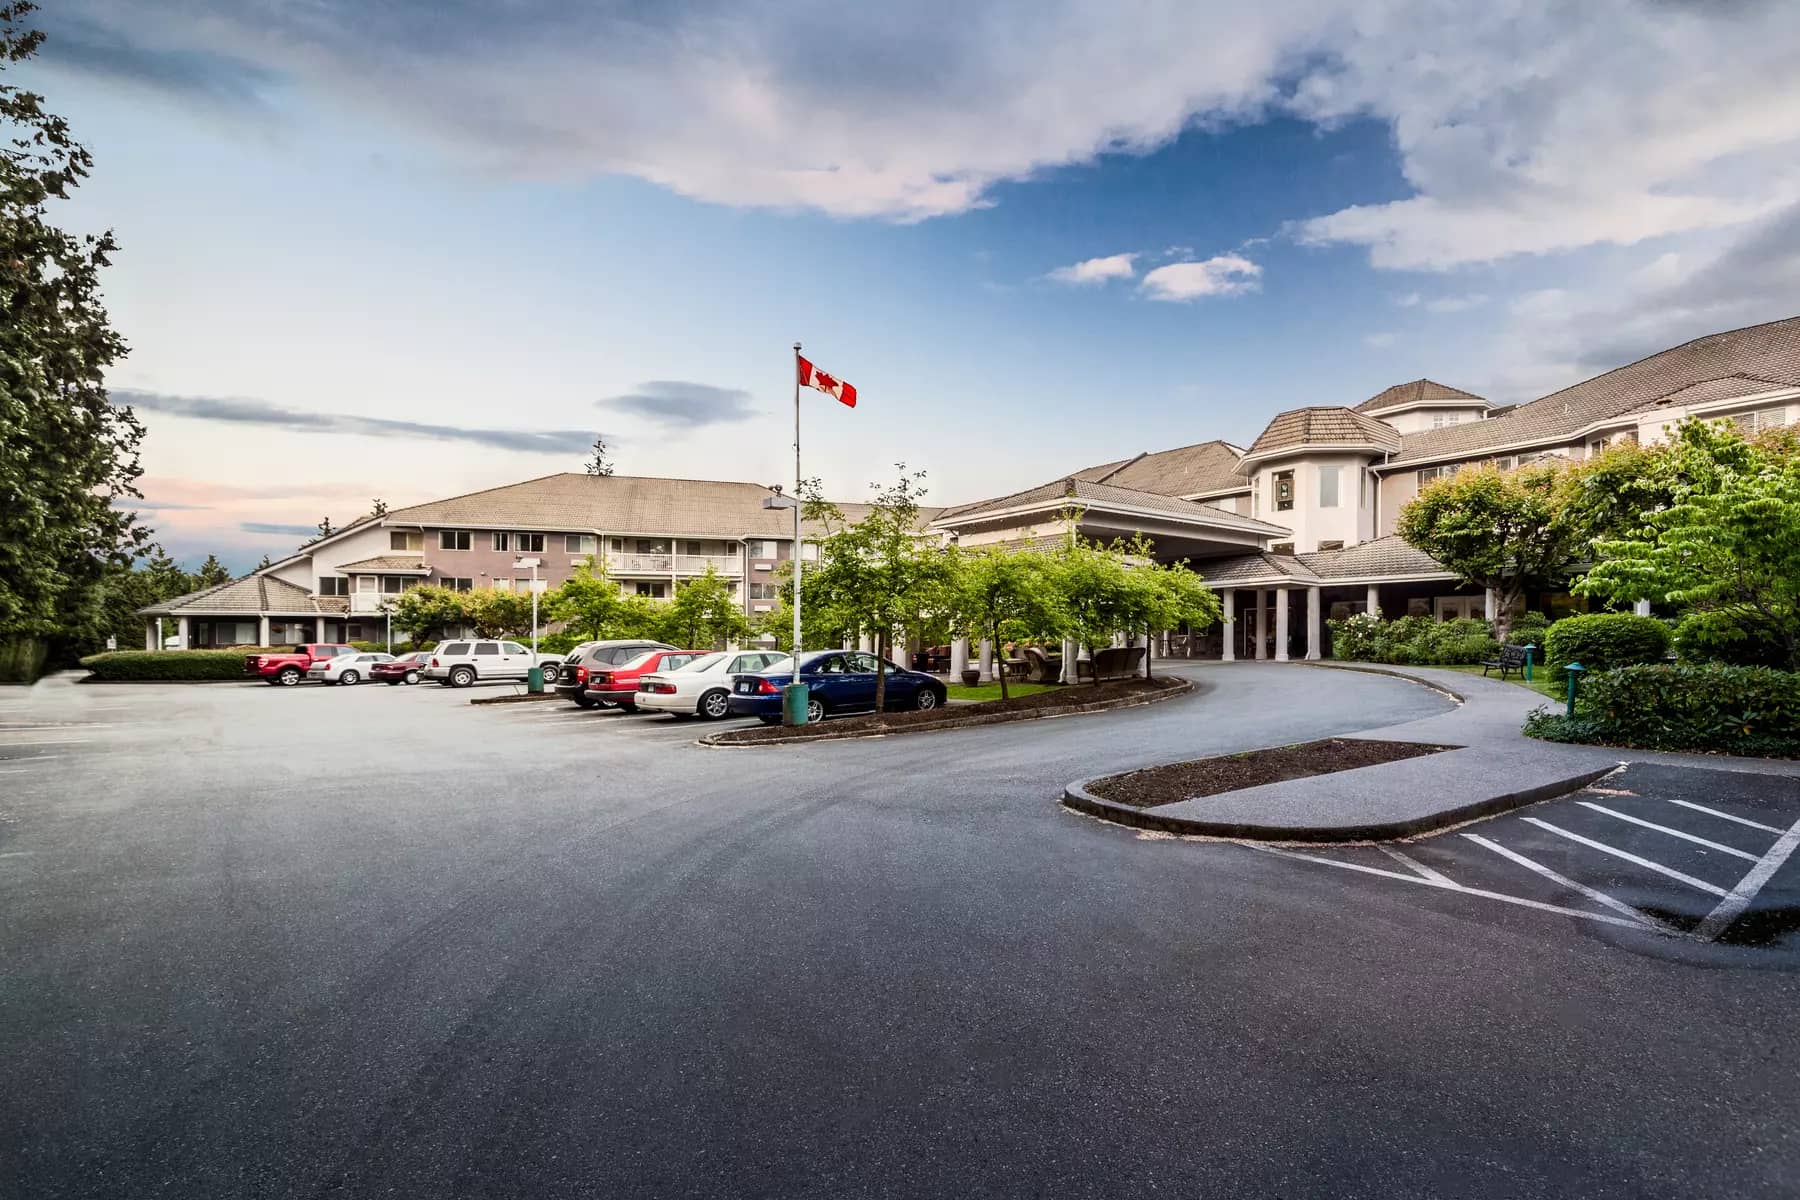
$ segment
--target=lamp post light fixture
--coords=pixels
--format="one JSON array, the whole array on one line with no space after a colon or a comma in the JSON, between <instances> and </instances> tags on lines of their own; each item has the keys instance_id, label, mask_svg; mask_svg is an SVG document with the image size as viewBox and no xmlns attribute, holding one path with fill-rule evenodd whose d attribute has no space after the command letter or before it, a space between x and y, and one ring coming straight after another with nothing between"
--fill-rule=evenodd
<instances>
[{"instance_id":1,"label":"lamp post light fixture","mask_svg":"<svg viewBox=\"0 0 1800 1200\"><path fill-rule=\"evenodd\" d=\"M1572 719L1575 714L1575 704L1578 686L1578 677L1587 670L1578 662L1570 662L1565 667L1567 683L1566 716Z\"/></svg>"},{"instance_id":2,"label":"lamp post light fixture","mask_svg":"<svg viewBox=\"0 0 1800 1200\"><path fill-rule=\"evenodd\" d=\"M531 573L530 585L532 618L531 641L532 662L528 672L528 692L541 693L543 689L543 672L538 660L538 632L539 620L538 603L539 583L538 570L542 560L535 557L519 558L513 565L515 570L529 569Z\"/></svg>"}]
</instances>

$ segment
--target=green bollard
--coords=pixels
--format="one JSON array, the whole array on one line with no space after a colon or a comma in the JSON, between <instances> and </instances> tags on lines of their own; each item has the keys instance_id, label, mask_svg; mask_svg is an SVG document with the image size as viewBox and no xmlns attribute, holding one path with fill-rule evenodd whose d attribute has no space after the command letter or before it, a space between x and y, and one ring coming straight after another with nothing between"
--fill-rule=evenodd
<instances>
[{"instance_id":1,"label":"green bollard","mask_svg":"<svg viewBox=\"0 0 1800 1200\"><path fill-rule=\"evenodd\" d=\"M527 680L529 694L542 694L544 690L544 673L541 665L534 665L529 669Z\"/></svg>"},{"instance_id":2,"label":"green bollard","mask_svg":"<svg viewBox=\"0 0 1800 1200\"><path fill-rule=\"evenodd\" d=\"M807 722L809 689L807 684L796 682L784 686L782 690L782 724L789 726L804 726Z\"/></svg>"},{"instance_id":3,"label":"green bollard","mask_svg":"<svg viewBox=\"0 0 1800 1200\"><path fill-rule=\"evenodd\" d=\"M1585 668L1577 662L1570 662L1565 668L1567 684L1566 716L1572 719L1575 714L1575 704L1577 689L1578 675L1584 672Z\"/></svg>"},{"instance_id":4,"label":"green bollard","mask_svg":"<svg viewBox=\"0 0 1800 1200\"><path fill-rule=\"evenodd\" d=\"M1533 661L1535 644L1527 644L1524 648L1525 655L1524 680L1529 684L1533 679Z\"/></svg>"}]
</instances>

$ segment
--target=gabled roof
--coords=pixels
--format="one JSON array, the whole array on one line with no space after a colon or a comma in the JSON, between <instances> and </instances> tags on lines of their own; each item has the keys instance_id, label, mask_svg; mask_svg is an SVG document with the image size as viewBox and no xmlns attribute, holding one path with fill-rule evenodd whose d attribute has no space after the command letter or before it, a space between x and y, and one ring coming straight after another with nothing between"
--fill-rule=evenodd
<instances>
[{"instance_id":1,"label":"gabled roof","mask_svg":"<svg viewBox=\"0 0 1800 1200\"><path fill-rule=\"evenodd\" d=\"M1194 562L1189 565L1207 584L1217 587L1228 587L1262 583L1295 583L1314 584L1320 582L1318 577L1294 556L1260 552Z\"/></svg>"},{"instance_id":2,"label":"gabled roof","mask_svg":"<svg viewBox=\"0 0 1800 1200\"><path fill-rule=\"evenodd\" d=\"M1373 415L1384 411L1417 405L1442 404L1448 406L1460 406L1477 405L1488 408L1489 402L1482 397L1427 379L1423 378L1409 382L1393 385L1353 408L1356 412Z\"/></svg>"},{"instance_id":3,"label":"gabled roof","mask_svg":"<svg viewBox=\"0 0 1800 1200\"><path fill-rule=\"evenodd\" d=\"M293 615L312 615L324 611L304 588L266 574L255 574L143 607L137 613L148 616L217 615L252 615L270 613Z\"/></svg>"},{"instance_id":4,"label":"gabled roof","mask_svg":"<svg viewBox=\"0 0 1800 1200\"><path fill-rule=\"evenodd\" d=\"M422 554L391 554L378 556L339 565L335 570L348 573L353 572L369 573L376 572L428 572L429 568L425 566Z\"/></svg>"},{"instance_id":5,"label":"gabled roof","mask_svg":"<svg viewBox=\"0 0 1800 1200\"><path fill-rule=\"evenodd\" d=\"M1374 446L1389 450L1399 450L1402 438L1390 425L1344 407L1307 407L1279 413L1265 428L1244 455L1246 460L1269 456L1284 450L1308 446L1350 445L1355 446Z\"/></svg>"},{"instance_id":6,"label":"gabled roof","mask_svg":"<svg viewBox=\"0 0 1800 1200\"><path fill-rule=\"evenodd\" d=\"M1336 550L1310 552L1297 556L1306 567L1323 580L1376 577L1447 574L1446 569L1429 555L1415 548L1396 535L1390 535Z\"/></svg>"},{"instance_id":7,"label":"gabled roof","mask_svg":"<svg viewBox=\"0 0 1800 1200\"><path fill-rule=\"evenodd\" d=\"M1049 509L1064 505L1140 510L1221 528L1274 536L1289 534L1290 530L1195 501L1075 478L1070 476L1003 497L945 510L933 522L941 526L955 526L977 518L1018 509Z\"/></svg>"},{"instance_id":8,"label":"gabled roof","mask_svg":"<svg viewBox=\"0 0 1800 1200\"><path fill-rule=\"evenodd\" d=\"M1073 473L1074 478L1174 496L1189 496L1243 490L1245 482L1237 472L1237 463L1242 451L1221 440L1212 441L1156 452L1143 453L1133 458L1086 468Z\"/></svg>"},{"instance_id":9,"label":"gabled roof","mask_svg":"<svg viewBox=\"0 0 1800 1200\"><path fill-rule=\"evenodd\" d=\"M1701 337L1557 391L1488 420L1406 435L1402 450L1391 461L1401 463L1438 458L1467 456L1498 447L1567 439L1593 423L1649 409L1684 390L1703 383L1716 383L1717 399L1800 385L1800 316L1779 321ZM1764 385L1731 393L1729 379Z\"/></svg>"}]
</instances>

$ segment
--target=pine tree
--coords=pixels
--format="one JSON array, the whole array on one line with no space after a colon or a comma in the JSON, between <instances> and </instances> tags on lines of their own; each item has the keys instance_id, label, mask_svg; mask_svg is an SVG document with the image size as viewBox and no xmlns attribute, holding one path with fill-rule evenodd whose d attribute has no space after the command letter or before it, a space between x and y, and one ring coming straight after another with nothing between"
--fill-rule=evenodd
<instances>
[{"instance_id":1,"label":"pine tree","mask_svg":"<svg viewBox=\"0 0 1800 1200\"><path fill-rule=\"evenodd\" d=\"M610 476L614 474L614 466L607 456L608 448L603 438L597 437L592 448L592 457L586 465L586 473L591 476L600 477Z\"/></svg>"},{"instance_id":2,"label":"pine tree","mask_svg":"<svg viewBox=\"0 0 1800 1200\"><path fill-rule=\"evenodd\" d=\"M260 572L269 569L272 565L272 560L266 552L253 570Z\"/></svg>"},{"instance_id":3,"label":"pine tree","mask_svg":"<svg viewBox=\"0 0 1800 1200\"><path fill-rule=\"evenodd\" d=\"M330 517L326 516L318 523L319 537L325 537L330 536L333 532L333 527Z\"/></svg>"},{"instance_id":4,"label":"pine tree","mask_svg":"<svg viewBox=\"0 0 1800 1200\"><path fill-rule=\"evenodd\" d=\"M195 589L203 589L229 582L232 578L231 572L213 555L209 554L195 575Z\"/></svg>"},{"instance_id":5,"label":"pine tree","mask_svg":"<svg viewBox=\"0 0 1800 1200\"><path fill-rule=\"evenodd\" d=\"M388 511L388 506L384 500L377 498L372 503L372 515L378 518L386 515Z\"/></svg>"}]
</instances>

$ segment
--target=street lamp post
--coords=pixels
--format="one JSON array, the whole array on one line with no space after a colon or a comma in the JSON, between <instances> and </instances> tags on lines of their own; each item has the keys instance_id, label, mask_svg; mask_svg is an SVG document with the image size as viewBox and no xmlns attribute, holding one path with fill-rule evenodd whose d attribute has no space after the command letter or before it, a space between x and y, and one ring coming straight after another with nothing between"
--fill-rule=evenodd
<instances>
[{"instance_id":1,"label":"street lamp post","mask_svg":"<svg viewBox=\"0 0 1800 1200\"><path fill-rule=\"evenodd\" d=\"M530 586L532 614L531 647L535 666L538 650L538 587L539 583L538 570L542 560L535 557L518 559L513 565L515 570L529 569L531 573Z\"/></svg>"}]
</instances>

